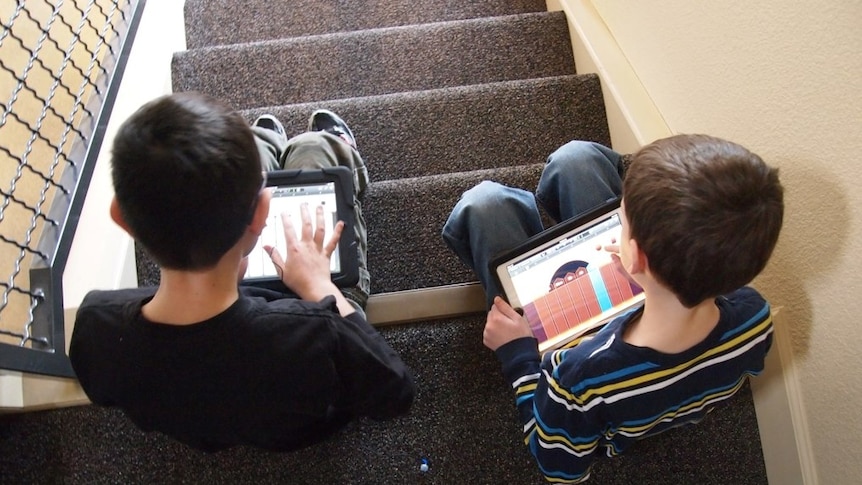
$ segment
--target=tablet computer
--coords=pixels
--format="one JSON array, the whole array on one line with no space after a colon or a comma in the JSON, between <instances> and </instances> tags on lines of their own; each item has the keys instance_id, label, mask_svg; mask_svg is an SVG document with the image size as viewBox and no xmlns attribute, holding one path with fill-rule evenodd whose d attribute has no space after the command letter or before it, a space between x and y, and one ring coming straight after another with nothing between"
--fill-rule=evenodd
<instances>
[{"instance_id":1,"label":"tablet computer","mask_svg":"<svg viewBox=\"0 0 862 485\"><path fill-rule=\"evenodd\" d=\"M317 169L285 170L267 172L265 185L272 193L268 219L256 245L248 256L248 265L242 283L286 291L268 254L264 251L263 245L275 246L282 255L286 254L284 232L281 216L282 212L288 212L297 230L301 221L300 204L307 203L314 222L316 206L324 207L324 221L327 239L332 235L334 226L339 219L345 223L339 242L330 262L332 280L339 287L354 286L358 281L358 243L354 228L354 198L352 173L346 166Z\"/></svg>"},{"instance_id":2,"label":"tablet computer","mask_svg":"<svg viewBox=\"0 0 862 485\"><path fill-rule=\"evenodd\" d=\"M521 309L539 343L540 352L561 347L576 338L640 304L643 300L643 290L618 268L603 246L619 242L621 233L621 213L619 200L614 200L582 217L570 219L536 235L521 245L492 259L491 270L505 299L516 309Z\"/></svg>"}]
</instances>

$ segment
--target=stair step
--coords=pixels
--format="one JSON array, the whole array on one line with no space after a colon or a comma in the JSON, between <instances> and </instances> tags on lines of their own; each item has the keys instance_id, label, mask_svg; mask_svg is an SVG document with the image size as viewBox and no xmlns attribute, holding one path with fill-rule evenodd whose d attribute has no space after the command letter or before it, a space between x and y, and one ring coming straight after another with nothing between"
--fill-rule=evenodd
<instances>
[{"instance_id":1,"label":"stair step","mask_svg":"<svg viewBox=\"0 0 862 485\"><path fill-rule=\"evenodd\" d=\"M524 165L377 182L371 182L363 200L363 210L368 230L368 264L371 275L373 294L470 282L476 279L472 271L457 258L442 240L441 230L451 210L463 192L485 179L534 191L544 164L543 162Z\"/></svg>"},{"instance_id":2,"label":"stair step","mask_svg":"<svg viewBox=\"0 0 862 485\"><path fill-rule=\"evenodd\" d=\"M371 274L371 295L395 293L388 298L397 297L397 292L462 284L476 282L473 271L460 261L442 240L441 232L451 210L463 192L484 180L490 180L533 192L539 179L544 162L524 165L377 182L370 182L362 202L363 214L367 223L368 267ZM140 246L136 244L136 254L138 278L141 285L157 285L159 281L158 267ZM446 310L441 308L440 315L446 314Z\"/></svg>"},{"instance_id":3,"label":"stair step","mask_svg":"<svg viewBox=\"0 0 862 485\"><path fill-rule=\"evenodd\" d=\"M174 91L202 91L224 100L236 109L299 103L532 78L576 74L565 15L561 12L543 12L507 16L368 30L190 50L176 53L172 65Z\"/></svg>"},{"instance_id":4,"label":"stair step","mask_svg":"<svg viewBox=\"0 0 862 485\"><path fill-rule=\"evenodd\" d=\"M210 46L235 44L283 38L386 27L546 11L545 0L475 0L459 2L448 0L426 1L419 6L413 0L341 0L337 2L330 0L291 0L287 2L274 2L270 0L218 1L206 0L186 0L184 11L188 49Z\"/></svg>"},{"instance_id":5,"label":"stair step","mask_svg":"<svg viewBox=\"0 0 862 485\"><path fill-rule=\"evenodd\" d=\"M306 130L308 116L315 109L323 107L333 110L347 121L355 135L372 180L378 181L542 162L552 150L573 139L591 140L608 145L610 141L599 79L594 75L572 75L414 92L249 110L243 113L250 121L264 113L275 114L283 123L288 134L296 134Z\"/></svg>"}]
</instances>

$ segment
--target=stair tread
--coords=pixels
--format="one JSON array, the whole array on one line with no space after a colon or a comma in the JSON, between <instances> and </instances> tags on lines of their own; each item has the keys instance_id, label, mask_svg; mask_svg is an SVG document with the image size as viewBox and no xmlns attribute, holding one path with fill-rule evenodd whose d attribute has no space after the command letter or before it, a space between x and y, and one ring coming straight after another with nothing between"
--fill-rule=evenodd
<instances>
[{"instance_id":1,"label":"stair tread","mask_svg":"<svg viewBox=\"0 0 862 485\"><path fill-rule=\"evenodd\" d=\"M368 266L371 274L373 294L438 286L476 281L475 274L446 247L441 236L441 230L451 210L464 191L484 180L489 180L534 191L545 162L524 165L459 172L395 180L371 182L362 203L368 230Z\"/></svg>"},{"instance_id":2,"label":"stair tread","mask_svg":"<svg viewBox=\"0 0 862 485\"><path fill-rule=\"evenodd\" d=\"M347 121L357 138L359 149L368 167L372 180L383 180L515 165L540 161L561 144L576 138L609 144L609 135L599 79L594 75L569 75L404 93L246 110L244 114L250 121L264 113L273 114L283 122L287 133L296 134L305 131L309 114L315 109L323 107L335 111Z\"/></svg>"},{"instance_id":3,"label":"stair tread","mask_svg":"<svg viewBox=\"0 0 862 485\"><path fill-rule=\"evenodd\" d=\"M271 0L248 0L228 2L217 2L209 0L187 0L184 8L187 43L189 48L242 43L273 39L397 26L546 11L545 0L472 0L468 2L427 2L419 9L412 0L342 0L336 3L329 0L292 0L281 5Z\"/></svg>"},{"instance_id":4,"label":"stair tread","mask_svg":"<svg viewBox=\"0 0 862 485\"><path fill-rule=\"evenodd\" d=\"M204 92L224 100L237 109L288 104L494 82L509 80L575 74L574 61L568 42L568 27L563 12L541 12L501 17L466 20L399 28L389 28L189 50L174 54L172 66L174 91L194 90Z\"/></svg>"}]
</instances>

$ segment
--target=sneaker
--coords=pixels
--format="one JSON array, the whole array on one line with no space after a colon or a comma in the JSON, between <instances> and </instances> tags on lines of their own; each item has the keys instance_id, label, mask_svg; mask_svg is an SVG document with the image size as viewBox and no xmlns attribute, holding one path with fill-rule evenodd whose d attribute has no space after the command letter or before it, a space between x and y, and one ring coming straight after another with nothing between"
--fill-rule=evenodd
<instances>
[{"instance_id":1,"label":"sneaker","mask_svg":"<svg viewBox=\"0 0 862 485\"><path fill-rule=\"evenodd\" d=\"M314 112L309 119L308 131L324 131L339 137L355 149L357 149L356 141L352 132L344 120L331 111L324 109L319 109Z\"/></svg>"},{"instance_id":2,"label":"sneaker","mask_svg":"<svg viewBox=\"0 0 862 485\"><path fill-rule=\"evenodd\" d=\"M273 116L268 114L266 114L259 117L253 122L253 126L273 131L280 135L284 135L285 131L283 126L279 120Z\"/></svg>"}]
</instances>

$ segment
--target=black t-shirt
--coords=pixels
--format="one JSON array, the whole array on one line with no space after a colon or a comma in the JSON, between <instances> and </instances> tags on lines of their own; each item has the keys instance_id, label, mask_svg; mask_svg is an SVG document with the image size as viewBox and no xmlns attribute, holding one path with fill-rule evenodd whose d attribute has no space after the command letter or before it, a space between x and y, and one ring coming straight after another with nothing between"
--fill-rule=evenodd
<instances>
[{"instance_id":1,"label":"black t-shirt","mask_svg":"<svg viewBox=\"0 0 862 485\"><path fill-rule=\"evenodd\" d=\"M319 302L306 302L264 289L242 287L240 297L231 307L211 319L191 325L179 326L154 323L142 317L141 308L154 296L155 288L92 292L87 295L78 311L70 348L71 363L86 394L94 404L119 407L143 431L159 431L198 449L216 450L235 445L248 445L285 452L323 440L357 416L385 419L407 413L415 393L412 376L400 358L376 330L357 313L341 318L331 296Z\"/></svg>"}]
</instances>

